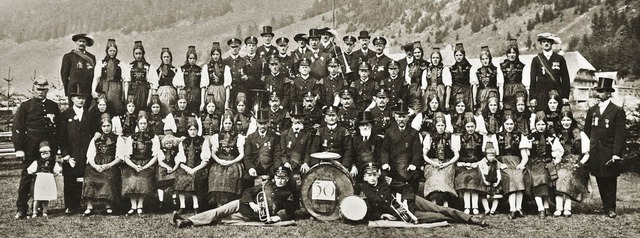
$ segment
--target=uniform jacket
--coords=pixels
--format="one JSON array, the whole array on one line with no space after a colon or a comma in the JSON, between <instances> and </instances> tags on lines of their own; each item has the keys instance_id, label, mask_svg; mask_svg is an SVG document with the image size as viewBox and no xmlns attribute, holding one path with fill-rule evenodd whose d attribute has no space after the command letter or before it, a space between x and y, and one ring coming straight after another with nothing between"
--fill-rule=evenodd
<instances>
[{"instance_id":1,"label":"uniform jacket","mask_svg":"<svg viewBox=\"0 0 640 238\"><path fill-rule=\"evenodd\" d=\"M25 151L25 159L23 163L29 164L36 159L40 157L38 144L43 140L48 140L53 154L58 150L58 141L59 131L61 127L60 109L56 103L49 99L41 100L33 98L20 104L13 118L12 133L12 141L16 151Z\"/></svg>"},{"instance_id":2,"label":"uniform jacket","mask_svg":"<svg viewBox=\"0 0 640 238\"><path fill-rule=\"evenodd\" d=\"M366 141L362 135L358 134L358 135L353 137L353 141L352 144L353 146L354 164L357 168L361 168L364 164L371 162L379 162L381 148L383 139L381 137L374 134L370 135Z\"/></svg>"},{"instance_id":3,"label":"uniform jacket","mask_svg":"<svg viewBox=\"0 0 640 238\"><path fill-rule=\"evenodd\" d=\"M277 187L273 181L268 181L265 185L265 192L270 209L270 215L273 216L279 215L282 220L290 220L294 219L294 212L298 209L299 205L300 194L297 189L295 189L291 182L283 187ZM258 219L259 214L255 213L248 203L256 203L256 196L263 190L262 186L255 186L245 190L240 200L240 204L239 213L246 217L256 220Z\"/></svg>"},{"instance_id":4,"label":"uniform jacket","mask_svg":"<svg viewBox=\"0 0 640 238\"><path fill-rule=\"evenodd\" d=\"M388 77L388 69L387 67L391 59L387 56L383 54L379 56L377 56L377 55L371 58L369 58L368 62L371 67L371 72L369 77L375 79L373 80L379 81L383 79L384 78Z\"/></svg>"},{"instance_id":5,"label":"uniform jacket","mask_svg":"<svg viewBox=\"0 0 640 238\"><path fill-rule=\"evenodd\" d=\"M253 168L257 170L258 175L262 175L271 174L273 166L279 166L279 164L275 157L275 151L278 145L279 138L272 130L267 130L263 139L257 131L247 136L244 146L245 157L244 162L246 170Z\"/></svg>"},{"instance_id":6,"label":"uniform jacket","mask_svg":"<svg viewBox=\"0 0 640 238\"><path fill-rule=\"evenodd\" d=\"M551 90L557 90L562 98L569 98L570 90L570 80L567 66L564 57L554 52L548 61L542 52L532 59L531 66L529 95L530 99L537 99L538 103L538 110L543 109L548 99L548 92ZM551 72L555 79L555 81L544 68L544 64L553 72Z\"/></svg>"},{"instance_id":7,"label":"uniform jacket","mask_svg":"<svg viewBox=\"0 0 640 238\"><path fill-rule=\"evenodd\" d=\"M329 130L328 126L323 126L318 129L313 139L313 145L311 149L311 153L320 152L331 152L339 154L341 157L338 161L344 166L348 168L352 166L352 138L346 128L337 125L333 130ZM318 161L306 161L310 165L314 164Z\"/></svg>"},{"instance_id":8,"label":"uniform jacket","mask_svg":"<svg viewBox=\"0 0 640 238\"><path fill-rule=\"evenodd\" d=\"M368 62L369 59L375 57L376 53L373 50L369 49L368 49L366 53L362 51L362 49L358 50L353 53L355 58L357 61L355 62Z\"/></svg>"}]
</instances>

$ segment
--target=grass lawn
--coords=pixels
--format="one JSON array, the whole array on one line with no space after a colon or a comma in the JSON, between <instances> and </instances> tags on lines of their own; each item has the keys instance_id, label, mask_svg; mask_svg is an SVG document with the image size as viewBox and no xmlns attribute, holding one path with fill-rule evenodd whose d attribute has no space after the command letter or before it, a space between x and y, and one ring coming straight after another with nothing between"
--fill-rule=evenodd
<instances>
[{"instance_id":1,"label":"grass lawn","mask_svg":"<svg viewBox=\"0 0 640 238\"><path fill-rule=\"evenodd\" d=\"M640 233L640 192L637 185L640 181L640 174L624 174L619 178L618 201L618 218L610 219L596 212L600 207L600 200L595 183L590 186L596 189L583 204L574 203L573 216L569 218L555 218L549 217L543 220L533 215L511 221L503 214L485 218L492 224L487 229L478 226L455 224L445 227L427 229L411 228L372 228L362 225L349 225L339 222L324 223L307 219L298 221L295 227L265 227L211 226L178 230L169 225L170 214L146 214L142 217L107 216L97 215L86 218L79 215L65 216L62 211L62 194L56 202L50 203L50 219L39 218L14 221L16 193L19 179L17 170L2 170L0 174L0 236L5 237L173 237L376 237L423 237L427 236L444 237L574 237L638 237ZM61 178L57 176L59 188L61 195Z\"/></svg>"}]
</instances>

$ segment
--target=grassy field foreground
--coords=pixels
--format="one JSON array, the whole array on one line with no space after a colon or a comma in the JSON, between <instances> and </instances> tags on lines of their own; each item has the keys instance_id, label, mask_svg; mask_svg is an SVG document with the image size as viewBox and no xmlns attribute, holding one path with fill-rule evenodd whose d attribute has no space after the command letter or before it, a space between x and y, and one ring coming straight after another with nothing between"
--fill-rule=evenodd
<instances>
[{"instance_id":1,"label":"grassy field foreground","mask_svg":"<svg viewBox=\"0 0 640 238\"><path fill-rule=\"evenodd\" d=\"M487 228L469 225L453 224L448 227L426 229L412 228L372 228L362 225L349 225L339 222L324 223L307 219L298 221L295 227L263 227L211 226L178 230L169 225L170 214L146 214L142 217L106 216L98 215L86 218L80 215L66 216L62 214L62 196L49 206L53 208L49 219L38 218L17 221L12 218L15 213L15 195L19 179L17 170L0 170L0 234L4 237L389 237L487 237L638 237L640 233L640 192L638 188L640 174L624 174L619 178L618 203L619 218L610 219L597 212L601 206L595 183L590 186L596 189L583 204L574 203L573 218L549 218L542 220L533 215L512 221L502 214L485 218L492 224ZM57 177L58 183L61 187L61 178Z\"/></svg>"}]
</instances>

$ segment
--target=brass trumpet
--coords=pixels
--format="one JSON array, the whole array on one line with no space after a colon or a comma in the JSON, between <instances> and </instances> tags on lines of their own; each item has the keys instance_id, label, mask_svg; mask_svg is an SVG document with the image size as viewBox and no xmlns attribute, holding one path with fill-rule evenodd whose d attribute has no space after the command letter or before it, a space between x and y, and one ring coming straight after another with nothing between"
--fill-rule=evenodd
<instances>
[{"instance_id":1,"label":"brass trumpet","mask_svg":"<svg viewBox=\"0 0 640 238\"><path fill-rule=\"evenodd\" d=\"M409 209L407 204L407 200L405 200L401 202L402 199L400 194L397 194L397 196L392 196L393 198L391 202L391 207L396 213L404 222L416 224L418 223L418 219L415 216Z\"/></svg>"}]
</instances>

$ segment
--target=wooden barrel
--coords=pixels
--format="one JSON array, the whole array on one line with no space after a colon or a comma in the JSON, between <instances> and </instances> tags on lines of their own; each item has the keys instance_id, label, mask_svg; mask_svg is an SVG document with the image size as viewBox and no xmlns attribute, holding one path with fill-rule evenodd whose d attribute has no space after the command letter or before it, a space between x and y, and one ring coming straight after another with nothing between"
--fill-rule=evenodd
<instances>
[{"instance_id":1,"label":"wooden barrel","mask_svg":"<svg viewBox=\"0 0 640 238\"><path fill-rule=\"evenodd\" d=\"M302 180L300 188L301 188L302 202L306 209L311 215L320 220L327 221L337 220L341 218L339 206L341 200L354 194L354 182L347 170L337 162L333 161L324 161L315 165L307 172Z\"/></svg>"}]
</instances>

